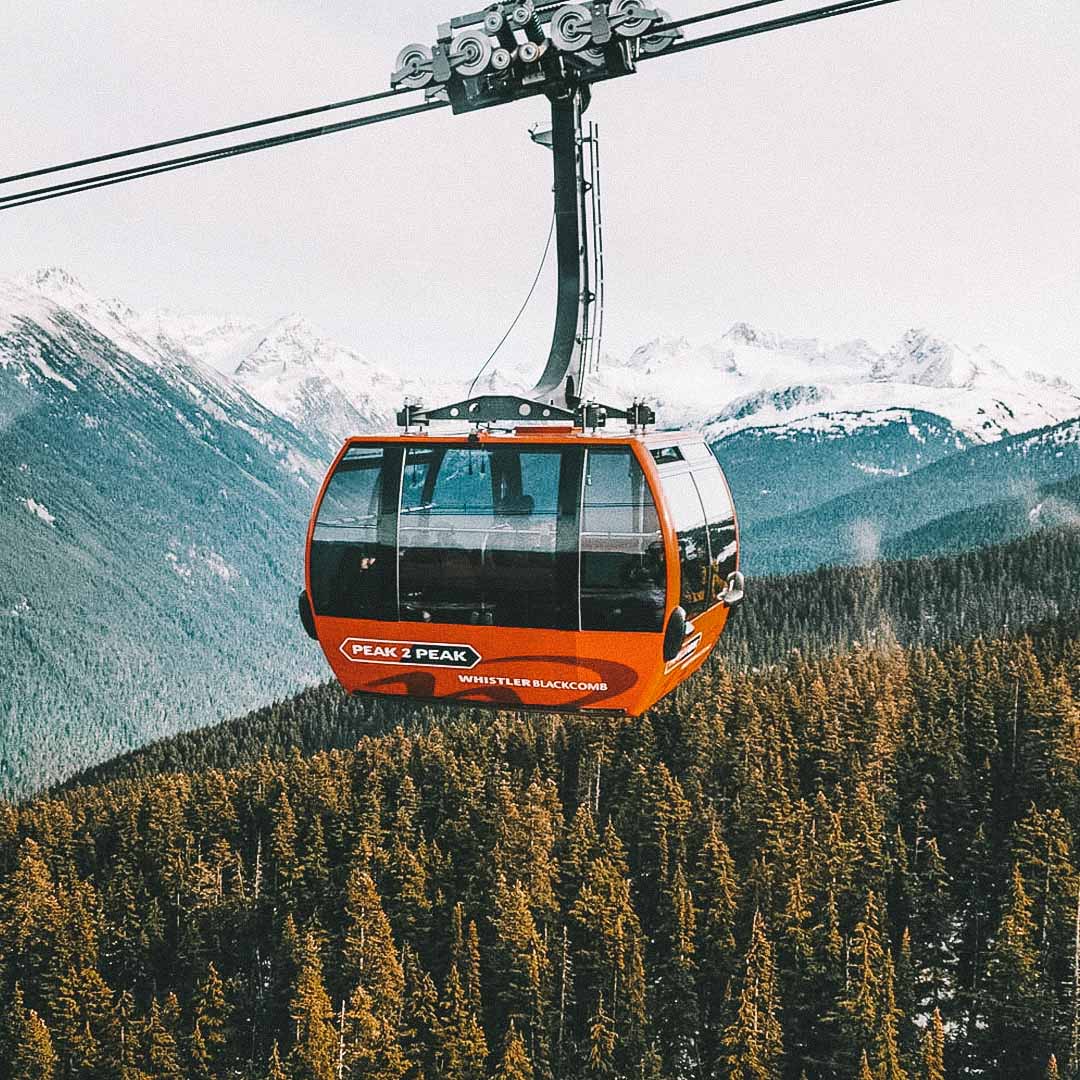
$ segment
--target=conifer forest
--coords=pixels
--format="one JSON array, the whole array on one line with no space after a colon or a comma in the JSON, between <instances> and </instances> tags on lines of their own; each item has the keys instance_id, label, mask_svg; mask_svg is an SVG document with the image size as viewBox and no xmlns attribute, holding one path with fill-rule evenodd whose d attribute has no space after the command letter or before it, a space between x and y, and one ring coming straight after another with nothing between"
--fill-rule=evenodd
<instances>
[{"instance_id":1,"label":"conifer forest","mask_svg":"<svg viewBox=\"0 0 1080 1080\"><path fill-rule=\"evenodd\" d=\"M643 718L444 709L351 699L330 683L221 726L152 745L19 804L0 803L0 1074L16 1080L487 1080L828 1080L1080 1077L1080 534L1057 528L995 549L758 581L708 666Z\"/></svg>"}]
</instances>

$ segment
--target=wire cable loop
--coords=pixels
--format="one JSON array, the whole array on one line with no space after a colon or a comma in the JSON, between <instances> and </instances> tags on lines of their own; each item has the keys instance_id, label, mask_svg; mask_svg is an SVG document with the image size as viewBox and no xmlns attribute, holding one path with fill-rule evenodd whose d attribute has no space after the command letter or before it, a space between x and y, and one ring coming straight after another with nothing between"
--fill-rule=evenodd
<instances>
[{"instance_id":1,"label":"wire cable loop","mask_svg":"<svg viewBox=\"0 0 1080 1080\"><path fill-rule=\"evenodd\" d=\"M529 304L539 281L548 256L555 227L556 215L553 213L548 234L539 267L525 299L510 325L487 359L480 367L470 385L467 397L471 398L476 385L482 375L510 335Z\"/></svg>"}]
</instances>

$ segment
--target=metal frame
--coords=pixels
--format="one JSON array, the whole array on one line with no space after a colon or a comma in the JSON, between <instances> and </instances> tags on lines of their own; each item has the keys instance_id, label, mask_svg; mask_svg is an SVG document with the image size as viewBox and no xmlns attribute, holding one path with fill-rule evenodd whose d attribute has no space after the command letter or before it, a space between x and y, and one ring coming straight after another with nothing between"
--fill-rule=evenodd
<instances>
[{"instance_id":1,"label":"metal frame","mask_svg":"<svg viewBox=\"0 0 1080 1080\"><path fill-rule=\"evenodd\" d=\"M397 416L403 428L436 420L466 419L474 423L570 420L582 428L602 427L610 419L626 419L635 429L656 422L652 410L636 401L626 410L584 400L583 383L598 361L602 328L603 269L599 179L598 133L594 124L585 135L581 119L590 102L592 83L634 73L637 57L662 51L682 36L678 29L663 28L667 15L639 0L592 0L582 3L536 5L533 0L500 3L440 25L435 46L411 45L400 51L391 86L427 89L429 99L444 97L458 114L543 94L550 100L556 247L558 272L555 322L546 366L532 391L534 400L502 395L484 396L429 410L407 403Z\"/></svg>"},{"instance_id":2,"label":"metal frame","mask_svg":"<svg viewBox=\"0 0 1080 1080\"><path fill-rule=\"evenodd\" d=\"M397 424L407 431L414 428L419 430L435 421L465 421L481 427L503 422L530 423L572 423L575 427L594 430L605 426L609 419L623 420L636 432L654 424L656 420L655 411L644 402L635 401L625 410L593 402L579 402L571 409L512 395L483 395L428 410L415 403L406 403L397 413Z\"/></svg>"}]
</instances>

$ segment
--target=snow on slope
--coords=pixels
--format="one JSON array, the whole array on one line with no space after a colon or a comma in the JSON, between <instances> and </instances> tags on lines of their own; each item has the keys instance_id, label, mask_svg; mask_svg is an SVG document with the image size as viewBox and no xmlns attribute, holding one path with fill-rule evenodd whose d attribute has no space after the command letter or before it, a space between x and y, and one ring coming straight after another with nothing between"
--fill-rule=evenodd
<instances>
[{"instance_id":1,"label":"snow on slope","mask_svg":"<svg viewBox=\"0 0 1080 1080\"><path fill-rule=\"evenodd\" d=\"M326 339L301 315L291 315L265 325L237 319L184 315L171 311L158 311L139 317L139 322L156 341L189 352L234 380L263 405L310 434L333 445L351 434L395 427L395 413L406 398L424 397L425 385L415 377L405 378L378 365L354 350Z\"/></svg>"},{"instance_id":2,"label":"snow on slope","mask_svg":"<svg viewBox=\"0 0 1080 1080\"><path fill-rule=\"evenodd\" d=\"M976 441L989 442L1080 414L1080 391L1061 380L1023 371L1021 364L1007 365L984 349L966 350L918 329L909 331L883 355L861 340L828 346L814 339L787 338L737 323L717 341L694 347L685 339L658 338L641 347L622 363L606 358L589 391L593 396L616 403L639 395L656 403L665 426L682 423L705 426L710 436L717 439L748 427L820 432L831 428L838 437L866 424L876 425L915 410L936 414Z\"/></svg>"},{"instance_id":3,"label":"snow on slope","mask_svg":"<svg viewBox=\"0 0 1080 1080\"><path fill-rule=\"evenodd\" d=\"M853 431L901 420L915 410L940 416L968 438L984 443L1080 415L1080 391L1059 378L1026 370L1023 363L995 356L985 347L967 349L922 330L910 330L883 353L861 339L829 345L813 338L790 337L737 322L718 339L698 344L681 337L655 337L621 360L607 355L585 388L589 397L618 406L639 397L656 405L662 427L701 426L714 440L747 428L840 437ZM47 301L71 309L133 354L154 364L192 358L222 375L222 384L239 385L257 401L327 445L353 432L393 427L395 412L406 397L438 405L465 397L468 384L432 371L404 375L323 337L302 316L292 315L265 325L241 318L185 314L166 310L138 313L120 301L98 300L62 270L50 269L31 276L19 290L18 302L33 307ZM501 371L487 373L475 392L528 393L536 372ZM0 284L0 326L13 303Z\"/></svg>"},{"instance_id":4,"label":"snow on slope","mask_svg":"<svg viewBox=\"0 0 1080 1080\"><path fill-rule=\"evenodd\" d=\"M192 438L208 438L213 424L226 424L247 434L276 456L286 470L315 479L324 469L311 452L313 445L248 393L241 383L206 364L176 342L146 334L137 313L121 301L99 299L66 271L50 267L17 280L0 281L0 334L7 338L5 349L0 350L0 367L17 366L16 379L28 387L34 372L74 395L81 391L80 381L97 383L91 397L107 385L123 394L146 397L148 384L139 368L148 367L197 410L189 416L176 410L176 421L187 427ZM50 342L65 342L81 360L80 369L68 368L68 375L56 372L48 361ZM80 422L89 428L97 425L96 417L86 414ZM167 407L159 400L154 408Z\"/></svg>"}]
</instances>

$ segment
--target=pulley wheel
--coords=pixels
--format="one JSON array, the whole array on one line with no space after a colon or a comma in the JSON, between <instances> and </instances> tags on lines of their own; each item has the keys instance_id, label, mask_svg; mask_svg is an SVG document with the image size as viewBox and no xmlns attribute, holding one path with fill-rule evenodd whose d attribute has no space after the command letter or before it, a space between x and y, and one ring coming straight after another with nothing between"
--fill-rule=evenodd
<instances>
[{"instance_id":1,"label":"pulley wheel","mask_svg":"<svg viewBox=\"0 0 1080 1080\"><path fill-rule=\"evenodd\" d=\"M654 22L648 17L643 15L643 6L640 0L613 0L609 7L609 15L616 33L624 37L636 37L642 35ZM627 16L625 20L621 20L616 23L616 16Z\"/></svg>"},{"instance_id":2,"label":"pulley wheel","mask_svg":"<svg viewBox=\"0 0 1080 1080\"><path fill-rule=\"evenodd\" d=\"M523 29L529 24L535 13L534 4L529 0L525 2L517 4L511 11L509 17L510 25L515 29Z\"/></svg>"},{"instance_id":3,"label":"pulley wheel","mask_svg":"<svg viewBox=\"0 0 1080 1080\"><path fill-rule=\"evenodd\" d=\"M526 64L531 64L536 62L540 55L540 50L538 46L531 42L525 42L519 47L517 55L520 62Z\"/></svg>"},{"instance_id":4,"label":"pulley wheel","mask_svg":"<svg viewBox=\"0 0 1080 1080\"><path fill-rule=\"evenodd\" d=\"M500 47L493 50L491 60L491 69L498 72L506 71L510 66L512 61L512 55L509 50Z\"/></svg>"},{"instance_id":5,"label":"pulley wheel","mask_svg":"<svg viewBox=\"0 0 1080 1080\"><path fill-rule=\"evenodd\" d=\"M467 77L477 76L484 72L490 64L493 50L491 42L483 31L474 30L463 33L454 39L450 47L451 64L460 76Z\"/></svg>"},{"instance_id":6,"label":"pulley wheel","mask_svg":"<svg viewBox=\"0 0 1080 1080\"><path fill-rule=\"evenodd\" d=\"M571 4L560 8L555 12L551 20L549 30L551 40L559 51L575 52L587 47L591 39L591 16L587 8L580 4Z\"/></svg>"},{"instance_id":7,"label":"pulley wheel","mask_svg":"<svg viewBox=\"0 0 1080 1080\"><path fill-rule=\"evenodd\" d=\"M658 33L645 35L640 42L640 50L646 54L655 54L661 52L675 42L679 36L679 30L671 30ZM661 24L670 22L670 16L666 10L656 8Z\"/></svg>"},{"instance_id":8,"label":"pulley wheel","mask_svg":"<svg viewBox=\"0 0 1080 1080\"><path fill-rule=\"evenodd\" d=\"M429 70L420 70L422 65L431 61L432 55L430 48L423 44L415 43L403 48L398 55L395 65L395 72L402 71L409 73L397 83L397 86L412 89L422 88L430 83L433 78L433 72Z\"/></svg>"},{"instance_id":9,"label":"pulley wheel","mask_svg":"<svg viewBox=\"0 0 1080 1080\"><path fill-rule=\"evenodd\" d=\"M501 12L497 10L493 10L486 13L483 24L485 33L495 37L505 24L505 20Z\"/></svg>"}]
</instances>

